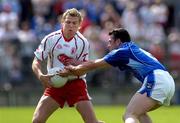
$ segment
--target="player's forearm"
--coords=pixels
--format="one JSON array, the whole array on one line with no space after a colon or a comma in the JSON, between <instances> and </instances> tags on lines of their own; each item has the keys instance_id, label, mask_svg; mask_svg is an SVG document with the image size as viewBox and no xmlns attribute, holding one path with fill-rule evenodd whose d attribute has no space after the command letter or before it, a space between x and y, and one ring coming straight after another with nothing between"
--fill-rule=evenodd
<instances>
[{"instance_id":1,"label":"player's forearm","mask_svg":"<svg viewBox=\"0 0 180 123\"><path fill-rule=\"evenodd\" d=\"M77 66L75 70L77 71L74 71L74 74L78 76L84 75L85 74L89 71L93 70L94 67L90 64L94 62L90 61L87 61L89 62L84 62L84 63Z\"/></svg>"},{"instance_id":2,"label":"player's forearm","mask_svg":"<svg viewBox=\"0 0 180 123\"><path fill-rule=\"evenodd\" d=\"M85 62L84 63L77 66L76 69L76 75L80 75L79 76L84 74L92 70L100 68L108 67L109 65L102 59L97 59L97 60Z\"/></svg>"},{"instance_id":3,"label":"player's forearm","mask_svg":"<svg viewBox=\"0 0 180 123\"><path fill-rule=\"evenodd\" d=\"M42 71L41 70L41 65L37 59L34 59L32 65L32 69L38 79L40 80L41 75L43 75Z\"/></svg>"},{"instance_id":4,"label":"player's forearm","mask_svg":"<svg viewBox=\"0 0 180 123\"><path fill-rule=\"evenodd\" d=\"M83 62L85 61L75 60L70 64L76 66L80 64L85 63Z\"/></svg>"}]
</instances>

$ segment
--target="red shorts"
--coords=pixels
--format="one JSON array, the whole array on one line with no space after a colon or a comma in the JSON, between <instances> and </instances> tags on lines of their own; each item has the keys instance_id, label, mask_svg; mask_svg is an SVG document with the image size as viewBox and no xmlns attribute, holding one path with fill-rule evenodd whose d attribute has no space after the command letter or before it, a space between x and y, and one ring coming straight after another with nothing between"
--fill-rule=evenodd
<instances>
[{"instance_id":1,"label":"red shorts","mask_svg":"<svg viewBox=\"0 0 180 123\"><path fill-rule=\"evenodd\" d=\"M90 100L90 96L88 95L87 86L85 81L81 79L75 79L77 80L73 80L66 83L63 87L59 88L46 88L44 94L45 96L49 96L51 97L56 101L57 101L61 108L63 108L66 101L67 103L70 107L74 106L74 104L80 101L85 100Z\"/></svg>"}]
</instances>

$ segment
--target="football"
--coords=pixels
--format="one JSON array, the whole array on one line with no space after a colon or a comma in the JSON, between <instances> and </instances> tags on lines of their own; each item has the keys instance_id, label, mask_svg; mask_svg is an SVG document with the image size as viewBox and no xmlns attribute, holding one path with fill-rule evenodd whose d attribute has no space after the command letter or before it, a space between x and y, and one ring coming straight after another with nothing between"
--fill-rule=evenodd
<instances>
[{"instance_id":1,"label":"football","mask_svg":"<svg viewBox=\"0 0 180 123\"><path fill-rule=\"evenodd\" d=\"M64 86L68 80L68 78L66 77L62 77L58 75L57 76L58 71L60 71L64 69L64 67L55 67L48 70L48 72L49 75L54 75L51 77L51 81L49 82L51 82L53 87L58 88Z\"/></svg>"}]
</instances>

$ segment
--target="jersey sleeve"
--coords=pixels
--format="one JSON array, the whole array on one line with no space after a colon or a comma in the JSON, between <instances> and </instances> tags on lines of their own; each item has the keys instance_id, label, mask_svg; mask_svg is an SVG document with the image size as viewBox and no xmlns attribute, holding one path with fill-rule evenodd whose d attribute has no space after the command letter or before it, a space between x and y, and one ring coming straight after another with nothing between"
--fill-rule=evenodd
<instances>
[{"instance_id":1,"label":"jersey sleeve","mask_svg":"<svg viewBox=\"0 0 180 123\"><path fill-rule=\"evenodd\" d=\"M129 56L128 58L129 54L129 53L127 49L116 49L118 50L113 50L102 58L109 64L115 67L118 66L124 65L128 63L129 61Z\"/></svg>"},{"instance_id":2,"label":"jersey sleeve","mask_svg":"<svg viewBox=\"0 0 180 123\"><path fill-rule=\"evenodd\" d=\"M49 40L46 36L41 42L40 44L34 53L36 58L42 61L47 58L48 54L50 50L50 45L51 47L50 42Z\"/></svg>"}]
</instances>

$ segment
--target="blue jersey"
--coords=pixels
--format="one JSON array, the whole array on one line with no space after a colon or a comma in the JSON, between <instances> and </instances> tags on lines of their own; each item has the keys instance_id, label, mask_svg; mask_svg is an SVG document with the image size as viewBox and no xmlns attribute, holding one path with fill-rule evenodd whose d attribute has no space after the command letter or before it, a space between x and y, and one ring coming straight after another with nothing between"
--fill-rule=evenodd
<instances>
[{"instance_id":1,"label":"blue jersey","mask_svg":"<svg viewBox=\"0 0 180 123\"><path fill-rule=\"evenodd\" d=\"M105 56L104 57L103 59L109 64L115 67L117 67L121 70L128 70L132 72L133 72L134 76L143 83L145 77L154 70L158 69L165 70L166 70L164 66L154 57L151 54L144 50L140 48L133 42L125 42L117 49L113 50Z\"/></svg>"}]
</instances>

